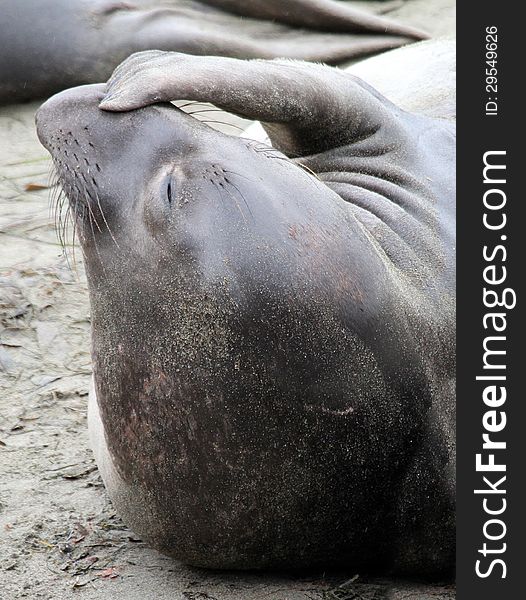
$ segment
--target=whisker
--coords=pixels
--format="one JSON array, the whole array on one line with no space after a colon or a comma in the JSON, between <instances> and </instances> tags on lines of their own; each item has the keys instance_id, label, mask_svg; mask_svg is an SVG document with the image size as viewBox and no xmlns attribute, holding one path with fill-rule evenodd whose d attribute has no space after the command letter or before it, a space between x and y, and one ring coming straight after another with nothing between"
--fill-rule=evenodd
<instances>
[{"instance_id":1,"label":"whisker","mask_svg":"<svg viewBox=\"0 0 526 600\"><path fill-rule=\"evenodd\" d=\"M95 219L93 212L90 208L90 198L85 198L84 204L88 204L88 217L90 225L90 228L93 244L102 269L105 275L106 271L104 264L101 254L100 254L93 225L92 219ZM100 208L100 203L97 197L98 204ZM111 236L111 231L110 231L108 227L108 230Z\"/></svg>"},{"instance_id":2,"label":"whisker","mask_svg":"<svg viewBox=\"0 0 526 600\"><path fill-rule=\"evenodd\" d=\"M51 193L49 195L48 216L51 220L53 214L52 210L54 205L54 201L53 199L57 192L56 186L58 181L58 175L53 167L53 165L51 162L48 175L47 180L48 189L51 189Z\"/></svg>"},{"instance_id":3,"label":"whisker","mask_svg":"<svg viewBox=\"0 0 526 600\"><path fill-rule=\"evenodd\" d=\"M255 180L247 177L239 173L232 171L223 169L223 172L226 173L232 174L247 180L248 181L255 183Z\"/></svg>"},{"instance_id":4,"label":"whisker","mask_svg":"<svg viewBox=\"0 0 526 600\"><path fill-rule=\"evenodd\" d=\"M209 120L201 119L196 117L196 119L203 123L208 124L212 123L227 126L233 127L234 128L241 132L242 132L246 131L244 129L234 124L221 121L208 119Z\"/></svg>"},{"instance_id":5,"label":"whisker","mask_svg":"<svg viewBox=\"0 0 526 600\"><path fill-rule=\"evenodd\" d=\"M195 101L189 101L184 104L180 105L175 104L176 107L180 109L190 106L205 106L209 105L205 102Z\"/></svg>"},{"instance_id":6,"label":"whisker","mask_svg":"<svg viewBox=\"0 0 526 600\"><path fill-rule=\"evenodd\" d=\"M213 183L219 191L222 198L224 198L222 194L221 189L224 189L229 195L234 202L245 223L245 224L249 224L244 213L235 197L231 194L227 188L221 186L217 183L214 180Z\"/></svg>"},{"instance_id":7,"label":"whisker","mask_svg":"<svg viewBox=\"0 0 526 600\"><path fill-rule=\"evenodd\" d=\"M318 181L322 182L321 177L309 167L296 159L298 157L292 157L292 159L283 155L283 153L276 149L261 143L254 140L249 140L249 146L257 153L262 153L269 158L279 160L292 165L300 167L306 174L311 175ZM315 181L314 183L318 186L318 185Z\"/></svg>"},{"instance_id":8,"label":"whisker","mask_svg":"<svg viewBox=\"0 0 526 600\"><path fill-rule=\"evenodd\" d=\"M219 112L224 114L226 112L221 109L217 108L209 108L205 109L200 109L192 111L186 111L185 110L186 114L192 115L205 113L212 112Z\"/></svg>"},{"instance_id":9,"label":"whisker","mask_svg":"<svg viewBox=\"0 0 526 600\"><path fill-rule=\"evenodd\" d=\"M93 212L91 205L90 199L91 198L87 197L85 199L85 204L87 205L89 213L90 224L92 225L92 219L95 224L99 232L102 233L102 230ZM84 183L83 185L84 189L85 189ZM87 196L87 193L84 195Z\"/></svg>"},{"instance_id":10,"label":"whisker","mask_svg":"<svg viewBox=\"0 0 526 600\"><path fill-rule=\"evenodd\" d=\"M259 152L277 153L281 155L280 157L276 156L276 158L287 159L294 159L299 158L302 156L296 153L288 152L286 155L281 151L273 147L256 140L248 140L249 144L248 144L254 151Z\"/></svg>"},{"instance_id":11,"label":"whisker","mask_svg":"<svg viewBox=\"0 0 526 600\"><path fill-rule=\"evenodd\" d=\"M72 255L73 261L74 271L77 272L77 267L75 249L75 242L76 232L77 222L77 218L73 218L72 221L73 225L72 230L72 239L71 243L72 247Z\"/></svg>"},{"instance_id":12,"label":"whisker","mask_svg":"<svg viewBox=\"0 0 526 600\"><path fill-rule=\"evenodd\" d=\"M110 228L103 211L102 206L100 202L96 188L93 188L99 210L100 211L105 224L110 235L117 248L121 249L120 248L120 247Z\"/></svg>"},{"instance_id":13,"label":"whisker","mask_svg":"<svg viewBox=\"0 0 526 600\"><path fill-rule=\"evenodd\" d=\"M294 163L296 164L304 170L311 174L313 176L317 179L321 181L320 177L311 169L306 165L302 163L298 162Z\"/></svg>"},{"instance_id":14,"label":"whisker","mask_svg":"<svg viewBox=\"0 0 526 600\"><path fill-rule=\"evenodd\" d=\"M70 214L71 206L69 203L64 216L62 220L62 225L60 229L61 233L60 233L62 241L63 247L63 254L66 260L67 265L70 270L73 270L69 258L69 253L67 249L67 241L66 232L68 219Z\"/></svg>"},{"instance_id":15,"label":"whisker","mask_svg":"<svg viewBox=\"0 0 526 600\"><path fill-rule=\"evenodd\" d=\"M61 248L63 253L65 252L65 245L62 233L63 212L64 196L62 189L58 195L56 200L55 219L55 227Z\"/></svg>"},{"instance_id":16,"label":"whisker","mask_svg":"<svg viewBox=\"0 0 526 600\"><path fill-rule=\"evenodd\" d=\"M236 185L228 179L225 178L225 182L234 187L243 200L243 201L249 212L252 218L253 218L253 214L248 203L246 199L242 193Z\"/></svg>"}]
</instances>

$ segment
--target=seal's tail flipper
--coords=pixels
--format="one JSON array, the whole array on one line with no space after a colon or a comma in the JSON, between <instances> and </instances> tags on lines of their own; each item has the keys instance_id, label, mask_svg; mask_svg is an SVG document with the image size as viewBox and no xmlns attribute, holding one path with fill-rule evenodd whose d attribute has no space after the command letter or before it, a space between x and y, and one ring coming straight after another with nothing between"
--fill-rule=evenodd
<instances>
[{"instance_id":1,"label":"seal's tail flipper","mask_svg":"<svg viewBox=\"0 0 526 600\"><path fill-rule=\"evenodd\" d=\"M319 31L342 32L348 33L362 31L404 36L416 39L425 39L429 36L419 29L401 24L352 7L346 2L331 0L286 0L286 11L283 0L253 0L249 3L245 0L200 0L203 2L242 16L275 21L296 27L315 29Z\"/></svg>"},{"instance_id":2,"label":"seal's tail flipper","mask_svg":"<svg viewBox=\"0 0 526 600\"><path fill-rule=\"evenodd\" d=\"M135 52L150 50L180 51L198 55L214 55L241 58L289 58L338 64L363 56L399 47L427 36L423 32L376 16L351 9L343 3L327 0L292 0L283 10L283 2L266 1L262 3L210 0L209 4L222 5L222 10L213 8L197 3L190 8L175 7L151 8L143 10L120 9L109 17L107 23L109 45L116 43L115 54L123 58ZM236 14L224 11L236 8Z\"/></svg>"}]
</instances>

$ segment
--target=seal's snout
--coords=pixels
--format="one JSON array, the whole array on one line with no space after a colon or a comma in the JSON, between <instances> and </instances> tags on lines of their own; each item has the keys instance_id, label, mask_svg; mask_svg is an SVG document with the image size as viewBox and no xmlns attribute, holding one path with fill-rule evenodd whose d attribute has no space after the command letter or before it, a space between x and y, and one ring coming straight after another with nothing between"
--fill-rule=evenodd
<instances>
[{"instance_id":1,"label":"seal's snout","mask_svg":"<svg viewBox=\"0 0 526 600\"><path fill-rule=\"evenodd\" d=\"M43 145L53 154L51 146L51 137L61 130L69 126L76 127L80 125L79 117L86 114L86 109L96 108L104 96L105 90L105 84L98 84L75 87L64 91L53 96L44 103L38 110L35 118L38 137Z\"/></svg>"},{"instance_id":2,"label":"seal's snout","mask_svg":"<svg viewBox=\"0 0 526 600\"><path fill-rule=\"evenodd\" d=\"M209 142L210 128L170 104L156 105L121 113L108 112L98 108L107 87L102 84L76 87L53 96L41 106L36 115L36 126L39 139L52 156L59 186L67 199L83 246L94 248L103 239L115 241L122 234L155 222L158 228L169 222L167 207L178 207L188 201L179 196L183 180L187 178L196 155L201 155ZM204 175L198 171L199 182Z\"/></svg>"},{"instance_id":3,"label":"seal's snout","mask_svg":"<svg viewBox=\"0 0 526 600\"><path fill-rule=\"evenodd\" d=\"M197 122L170 104L158 104L137 110L117 113L102 110L99 106L105 95L107 84L96 84L75 87L56 94L46 101L38 110L35 118L38 137L55 160L59 158L67 163L71 160L72 153L67 147L73 139L73 144L83 147L85 153L101 160L108 159L108 164L116 162L116 157L126 154L135 154L133 162L141 161L141 156L155 153L156 149L187 146Z\"/></svg>"},{"instance_id":4,"label":"seal's snout","mask_svg":"<svg viewBox=\"0 0 526 600\"><path fill-rule=\"evenodd\" d=\"M115 206L116 190L120 169L111 169L112 155L119 146L112 117L97 108L104 93L105 85L91 85L69 89L50 98L38 110L35 118L38 137L52 157L59 184L69 202L82 241L82 230L84 225L95 231L103 232L102 223L107 223Z\"/></svg>"}]
</instances>

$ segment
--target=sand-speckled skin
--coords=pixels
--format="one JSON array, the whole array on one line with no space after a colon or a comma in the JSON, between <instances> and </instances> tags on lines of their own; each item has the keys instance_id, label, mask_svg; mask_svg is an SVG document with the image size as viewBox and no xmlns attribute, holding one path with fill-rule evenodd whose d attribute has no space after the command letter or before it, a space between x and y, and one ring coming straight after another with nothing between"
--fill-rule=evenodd
<instances>
[{"instance_id":1,"label":"sand-speckled skin","mask_svg":"<svg viewBox=\"0 0 526 600\"><path fill-rule=\"evenodd\" d=\"M3 0L1 4L0 27L0 104L4 104L45 97L71 86L105 81L117 65L133 52L152 49L174 50L195 54L231 56L242 58L264 58L287 57L336 63L360 56L396 47L426 36L420 31L356 9L335 0L306 0L250 2L243 0L24 0Z\"/></svg>"},{"instance_id":2,"label":"sand-speckled skin","mask_svg":"<svg viewBox=\"0 0 526 600\"><path fill-rule=\"evenodd\" d=\"M77 217L80 239L86 259L92 315L94 382L89 428L102 477L119 513L131 527L158 549L193 565L220 568L274 568L334 566L436 575L450 572L454 563L454 376L455 372L454 277L454 123L402 111L357 78L332 68L292 61L248 61L153 52L133 56L115 72L101 111L104 86L85 86L64 92L48 100L37 113L38 136L52 154ZM276 149L216 132L170 105L149 103L180 98L211 101L222 108L263 122Z\"/></svg>"}]
</instances>

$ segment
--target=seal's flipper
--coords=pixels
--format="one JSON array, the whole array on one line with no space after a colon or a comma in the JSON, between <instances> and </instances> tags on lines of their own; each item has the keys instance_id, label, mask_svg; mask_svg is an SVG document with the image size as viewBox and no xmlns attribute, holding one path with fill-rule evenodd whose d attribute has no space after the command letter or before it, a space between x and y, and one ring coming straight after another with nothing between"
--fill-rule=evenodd
<instances>
[{"instance_id":1,"label":"seal's flipper","mask_svg":"<svg viewBox=\"0 0 526 600\"><path fill-rule=\"evenodd\" d=\"M321 26L305 28L295 27L277 19L273 21L239 16L197 4L201 9L184 9L180 7L150 8L143 10L121 10L112 15L107 22L109 44L115 46L115 54L121 53L122 59L133 53L152 49L183 52L199 55L214 55L241 58L292 58L332 64L337 64L359 57L399 47L425 35L397 24L390 26L389 21L380 20L382 24L379 30L348 25L346 29L345 20L336 33Z\"/></svg>"},{"instance_id":2,"label":"seal's flipper","mask_svg":"<svg viewBox=\"0 0 526 600\"><path fill-rule=\"evenodd\" d=\"M204 3L215 6L242 16L276 21L297 27L302 27L335 32L369 31L390 35L400 35L418 39L424 39L428 37L424 32L415 28L397 23L352 7L348 3L331 0L287 0L285 9L283 0L253 0L249 3L245 0L202 0Z\"/></svg>"},{"instance_id":3,"label":"seal's flipper","mask_svg":"<svg viewBox=\"0 0 526 600\"><path fill-rule=\"evenodd\" d=\"M117 68L107 84L107 93L99 108L116 112L131 110L159 102L182 99L209 102L225 110L249 119L261 121L268 132L274 146L292 157L321 152L367 139L384 127L396 128L390 138L404 139L404 113L358 78L334 68L307 63L284 60L254 60L248 61L219 57L202 57L156 51L133 54Z\"/></svg>"}]
</instances>

